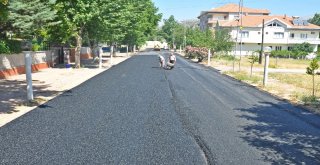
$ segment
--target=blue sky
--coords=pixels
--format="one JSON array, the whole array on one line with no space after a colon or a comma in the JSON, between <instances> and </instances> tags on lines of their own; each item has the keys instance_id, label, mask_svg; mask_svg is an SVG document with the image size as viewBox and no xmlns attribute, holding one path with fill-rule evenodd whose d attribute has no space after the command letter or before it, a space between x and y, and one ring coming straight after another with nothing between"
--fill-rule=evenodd
<instances>
[{"instance_id":1,"label":"blue sky","mask_svg":"<svg viewBox=\"0 0 320 165\"><path fill-rule=\"evenodd\" d=\"M200 13L202 11L210 10L211 8L215 8L223 5L229 3L234 3L238 4L240 0L152 0L155 4L155 6L159 8L159 12L163 14L163 19L167 19L170 15L174 15L177 20L179 21L187 19L195 19ZM243 0L245 7L263 9L268 9L272 15L282 15L286 14L290 16L312 17L316 13L320 13L320 0Z\"/></svg>"}]
</instances>

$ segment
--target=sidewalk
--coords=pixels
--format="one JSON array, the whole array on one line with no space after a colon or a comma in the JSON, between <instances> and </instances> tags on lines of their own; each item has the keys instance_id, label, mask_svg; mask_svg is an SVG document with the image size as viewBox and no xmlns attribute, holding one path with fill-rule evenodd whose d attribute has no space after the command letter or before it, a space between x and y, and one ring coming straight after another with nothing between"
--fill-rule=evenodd
<instances>
[{"instance_id":1,"label":"sidewalk","mask_svg":"<svg viewBox=\"0 0 320 165\"><path fill-rule=\"evenodd\" d=\"M108 62L104 63L102 69L98 69L98 64L93 64L91 61L93 60L86 61L82 61L83 67L79 69L67 68L48 68L32 74L33 88L35 101L38 105L50 100L62 93L62 92L67 91L79 85L89 79L95 76L108 69L112 66L124 61L130 57L122 56L124 57L114 57L111 64ZM25 74L21 75L13 76L8 79L0 79L0 127L13 120L36 108L37 106L36 104L27 106L26 78Z\"/></svg>"}]
</instances>

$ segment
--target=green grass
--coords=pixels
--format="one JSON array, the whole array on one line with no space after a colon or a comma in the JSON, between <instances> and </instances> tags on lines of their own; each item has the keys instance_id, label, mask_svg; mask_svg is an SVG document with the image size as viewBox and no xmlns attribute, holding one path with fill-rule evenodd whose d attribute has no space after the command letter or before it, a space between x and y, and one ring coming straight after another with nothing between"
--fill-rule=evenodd
<instances>
[{"instance_id":1,"label":"green grass","mask_svg":"<svg viewBox=\"0 0 320 165\"><path fill-rule=\"evenodd\" d=\"M298 74L290 73L292 74L280 73L270 73L269 75L270 77L279 81L283 83L289 84L294 86L296 87L303 88L311 92L312 90L312 78L310 75L304 74ZM320 81L320 76L315 76L315 83L316 81L315 87L316 91L320 91L320 87L318 84Z\"/></svg>"},{"instance_id":2,"label":"green grass","mask_svg":"<svg viewBox=\"0 0 320 165\"><path fill-rule=\"evenodd\" d=\"M225 74L229 75L239 80L244 81L249 83L258 84L262 80L260 76L254 75L250 76L247 72L241 71L243 72L225 72Z\"/></svg>"},{"instance_id":3,"label":"green grass","mask_svg":"<svg viewBox=\"0 0 320 165\"><path fill-rule=\"evenodd\" d=\"M301 101L303 101L305 103L316 103L317 101L317 97L313 96L306 96L304 95L300 97Z\"/></svg>"},{"instance_id":4,"label":"green grass","mask_svg":"<svg viewBox=\"0 0 320 165\"><path fill-rule=\"evenodd\" d=\"M270 58L269 64L269 68L288 69L305 69L309 66L310 60L305 60L278 58L279 59L274 58ZM233 62L234 56L226 55L223 55L219 56L214 56L214 58L212 60L213 62L223 64L228 66L232 66L233 64ZM239 57L236 57L235 61L237 66L239 65L239 61L241 63L241 67L250 67L250 63L248 57L246 57L242 56L240 61ZM254 68L263 68L264 66L264 59L262 59L262 64L256 63L254 64Z\"/></svg>"}]
</instances>

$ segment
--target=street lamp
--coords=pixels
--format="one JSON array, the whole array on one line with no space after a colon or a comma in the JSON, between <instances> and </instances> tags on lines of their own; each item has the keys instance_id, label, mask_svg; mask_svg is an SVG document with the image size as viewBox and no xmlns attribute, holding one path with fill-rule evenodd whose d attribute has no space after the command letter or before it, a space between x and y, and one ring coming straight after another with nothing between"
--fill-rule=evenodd
<instances>
[{"instance_id":1,"label":"street lamp","mask_svg":"<svg viewBox=\"0 0 320 165\"><path fill-rule=\"evenodd\" d=\"M264 86L266 86L268 79L268 70L269 60L269 56L271 52L272 48L267 46L268 47L264 47L265 61L264 70L263 85Z\"/></svg>"}]
</instances>

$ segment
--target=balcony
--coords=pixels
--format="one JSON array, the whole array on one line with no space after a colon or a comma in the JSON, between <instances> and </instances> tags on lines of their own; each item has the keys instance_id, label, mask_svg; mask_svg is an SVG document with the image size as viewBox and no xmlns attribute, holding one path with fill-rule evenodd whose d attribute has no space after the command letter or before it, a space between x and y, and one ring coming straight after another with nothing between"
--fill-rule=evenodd
<instances>
[{"instance_id":1,"label":"balcony","mask_svg":"<svg viewBox=\"0 0 320 165\"><path fill-rule=\"evenodd\" d=\"M290 38L292 37L288 38L288 43L291 44L300 44L304 42L307 42L311 44L320 44L320 39L318 38Z\"/></svg>"},{"instance_id":2,"label":"balcony","mask_svg":"<svg viewBox=\"0 0 320 165\"><path fill-rule=\"evenodd\" d=\"M275 44L300 44L304 42L307 42L314 45L320 45L320 39L318 38L312 38L302 39L298 38L294 39L287 38L279 39L269 38L265 38L264 41L264 43ZM241 38L242 42L247 43L261 43L261 38L257 38L250 36L246 38ZM240 37L239 35L238 42L240 41ZM235 37L233 37L233 38L235 42Z\"/></svg>"},{"instance_id":3,"label":"balcony","mask_svg":"<svg viewBox=\"0 0 320 165\"><path fill-rule=\"evenodd\" d=\"M216 21L217 21L220 20L218 21L224 20L228 20L227 17L218 17L220 18L214 17L216 18L208 18L207 22L210 23L216 23Z\"/></svg>"}]
</instances>

